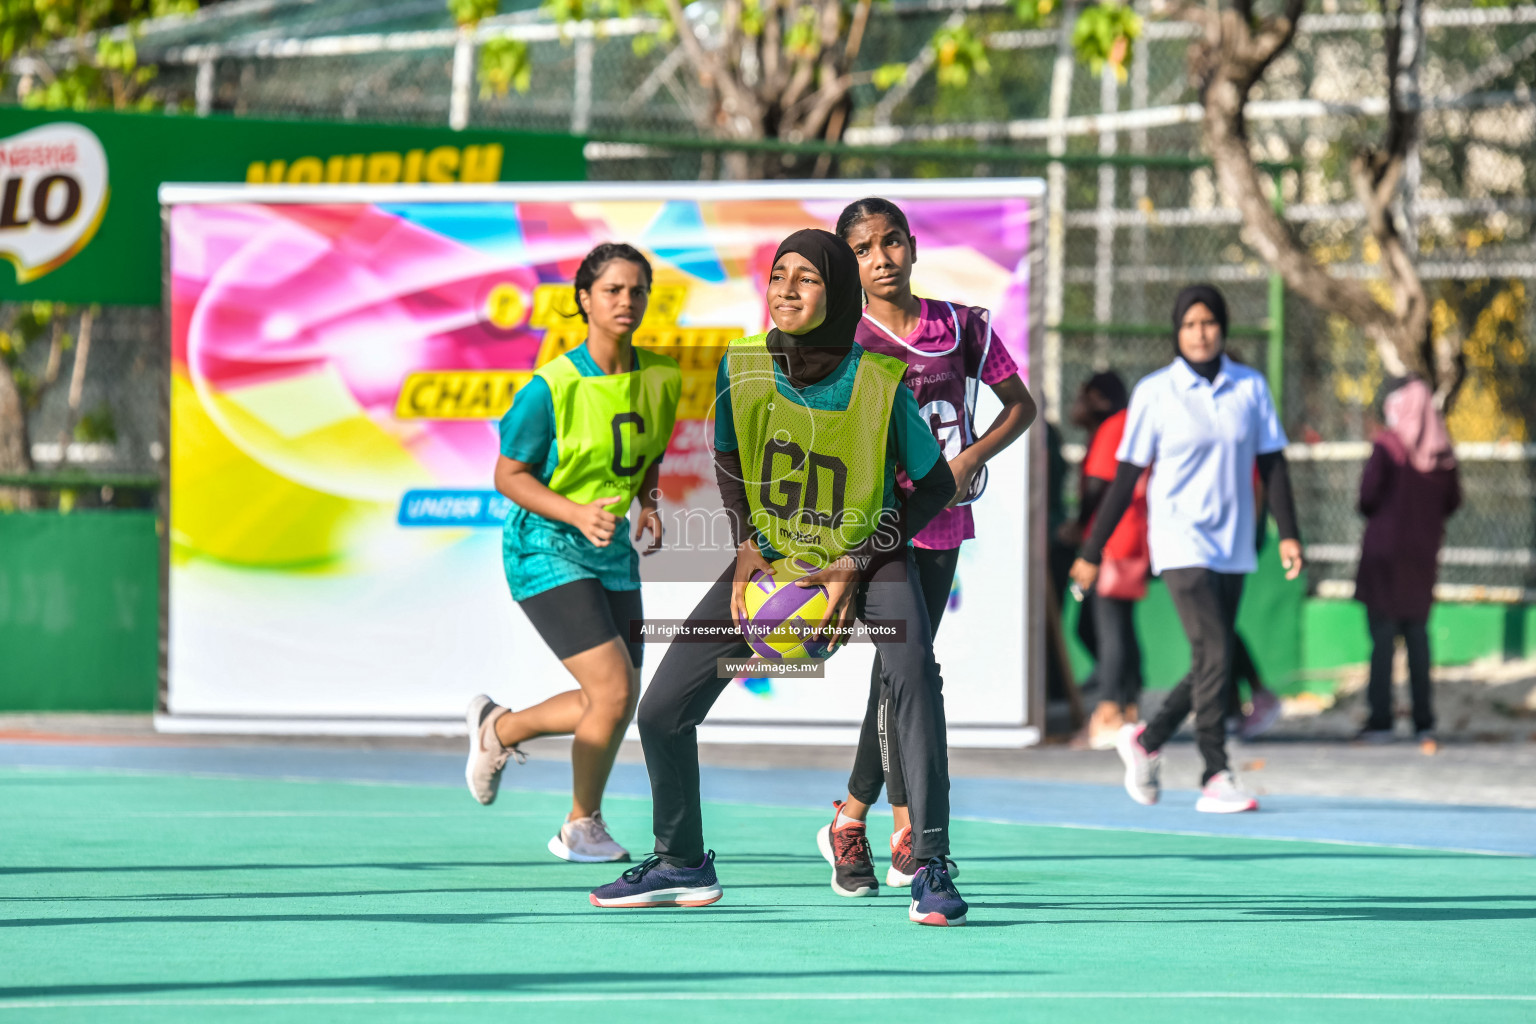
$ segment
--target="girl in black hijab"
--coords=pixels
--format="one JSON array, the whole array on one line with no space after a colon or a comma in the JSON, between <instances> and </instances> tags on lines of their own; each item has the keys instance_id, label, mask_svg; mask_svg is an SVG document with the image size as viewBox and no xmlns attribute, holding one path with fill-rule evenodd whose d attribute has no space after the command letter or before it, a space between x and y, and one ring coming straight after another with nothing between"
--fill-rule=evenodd
<instances>
[{"instance_id":1,"label":"girl in black hijab","mask_svg":"<svg viewBox=\"0 0 1536 1024\"><path fill-rule=\"evenodd\" d=\"M1220 370L1229 327L1228 312L1223 296L1216 288L1204 283L1185 287L1176 296L1172 317L1175 356L1184 360L1197 374L1212 383ZM1193 350L1184 342L1187 316L1198 306L1204 309L1195 310L1199 318L1213 322L1220 328L1213 352L1208 345L1198 352ZM1198 347L1200 341L1196 338L1191 342Z\"/></svg>"},{"instance_id":2,"label":"girl in black hijab","mask_svg":"<svg viewBox=\"0 0 1536 1024\"><path fill-rule=\"evenodd\" d=\"M841 363L852 346L862 310L862 296L857 259L848 244L835 234L819 229L803 229L789 236L781 243L774 257L775 269L787 253L795 253L805 258L819 272L824 289L824 316L805 331L795 334L785 333L776 325L767 332L767 347L793 387L801 389L821 381Z\"/></svg>"},{"instance_id":3,"label":"girl in black hijab","mask_svg":"<svg viewBox=\"0 0 1536 1024\"><path fill-rule=\"evenodd\" d=\"M651 781L656 855L590 895L597 907L702 906L718 901L722 891L702 833L696 729L730 680L719 678L720 659L746 659L754 651L740 630L745 591L754 574L775 575L770 560L800 553L826 567L796 582L826 588L829 612L821 628L845 626L850 618L903 624L899 639L886 632L874 638L892 693L916 858L924 865L913 880L908 919L924 925L964 925L967 906L951 881L947 754L941 679L909 539L954 497L954 477L903 378L905 363L865 351L853 342L863 303L857 261L848 245L830 232L807 228L779 245L765 296L774 327L765 334L734 341L720 363L715 410L716 476L732 522L735 558L707 591L660 664L641 702L636 719ZM879 891L863 831L836 851L832 888L842 896L869 896ZM826 414L827 429L801 437L806 415ZM898 466L917 488L901 503L895 483ZM880 508L875 522L849 522L847 510ZM744 482L742 448L766 479Z\"/></svg>"}]
</instances>

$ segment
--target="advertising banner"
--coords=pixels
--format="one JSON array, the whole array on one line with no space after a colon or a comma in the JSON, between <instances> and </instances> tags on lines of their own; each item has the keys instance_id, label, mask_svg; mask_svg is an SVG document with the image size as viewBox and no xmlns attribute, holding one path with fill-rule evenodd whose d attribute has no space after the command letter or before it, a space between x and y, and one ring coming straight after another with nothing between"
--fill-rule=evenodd
<instances>
[{"instance_id":1,"label":"advertising banner","mask_svg":"<svg viewBox=\"0 0 1536 1024\"><path fill-rule=\"evenodd\" d=\"M499 449L498 421L534 369L585 340L571 284L581 257L602 241L629 241L654 264L653 295L634 342L678 359L684 376L676 426L660 470L667 548L641 562L647 623L680 622L734 556L713 473L713 417L717 365L726 344L769 325L764 290L778 242L799 227L832 227L847 201L877 193L901 204L921 245L913 281L917 294L992 310L993 344L1004 346L1027 380L1040 337L1032 267L1043 186L1032 180L617 184L327 190L166 186L172 341L171 584L169 727L423 732L459 729L463 706L479 691L520 708L572 687L571 679L510 598L502 567L502 523L511 504L490 485ZM1039 671L1040 567L1029 559L1044 531L1031 511L1030 435L992 460L937 644L952 741L996 744L1029 742L1041 713L1027 698ZM781 739L851 738L865 707L873 645L853 642L826 661L824 678L740 679L727 687L702 735ZM645 651L644 679L662 662L667 632L659 625ZM974 421L984 431L1000 406L983 386Z\"/></svg>"},{"instance_id":2,"label":"advertising banner","mask_svg":"<svg viewBox=\"0 0 1536 1024\"><path fill-rule=\"evenodd\" d=\"M70 302L157 305L162 301L158 188L163 182L192 180L297 185L494 183L504 181L578 181L586 178L582 139L570 136L314 122L286 122L107 112L84 113L0 108L0 301L41 299Z\"/></svg>"}]
</instances>

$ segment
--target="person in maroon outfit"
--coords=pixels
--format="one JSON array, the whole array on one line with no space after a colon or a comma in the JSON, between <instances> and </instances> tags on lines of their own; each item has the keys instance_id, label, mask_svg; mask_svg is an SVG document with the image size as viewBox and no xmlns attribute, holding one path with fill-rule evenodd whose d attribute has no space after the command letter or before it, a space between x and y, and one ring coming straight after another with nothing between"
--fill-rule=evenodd
<instances>
[{"instance_id":1,"label":"person in maroon outfit","mask_svg":"<svg viewBox=\"0 0 1536 1024\"><path fill-rule=\"evenodd\" d=\"M1362 476L1358 511L1367 517L1354 596L1366 606L1373 647L1367 693L1371 714L1359 738L1379 741L1391 739L1393 726L1392 669L1396 638L1401 635L1406 643L1415 731L1422 743L1433 744L1434 721L1430 683L1430 656L1427 626L1446 519L1460 506L1461 496L1457 464L1446 428L1426 383L1411 377L1386 397L1384 409L1387 428L1378 434Z\"/></svg>"}]
</instances>

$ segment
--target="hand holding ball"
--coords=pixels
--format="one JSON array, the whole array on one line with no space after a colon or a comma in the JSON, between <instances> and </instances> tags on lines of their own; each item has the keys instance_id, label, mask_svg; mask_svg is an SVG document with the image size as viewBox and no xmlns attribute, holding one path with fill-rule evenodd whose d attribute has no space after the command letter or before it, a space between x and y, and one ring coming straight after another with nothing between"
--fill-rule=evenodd
<instances>
[{"instance_id":1,"label":"hand holding ball","mask_svg":"<svg viewBox=\"0 0 1536 1024\"><path fill-rule=\"evenodd\" d=\"M752 575L743 594L744 614L737 619L743 634L757 656L769 660L779 660L827 657L830 645L824 638L816 635L819 626L828 613L828 595L825 586L799 586L797 581L816 571L815 565L797 559L783 558L771 563L775 573L769 575L757 570Z\"/></svg>"}]
</instances>

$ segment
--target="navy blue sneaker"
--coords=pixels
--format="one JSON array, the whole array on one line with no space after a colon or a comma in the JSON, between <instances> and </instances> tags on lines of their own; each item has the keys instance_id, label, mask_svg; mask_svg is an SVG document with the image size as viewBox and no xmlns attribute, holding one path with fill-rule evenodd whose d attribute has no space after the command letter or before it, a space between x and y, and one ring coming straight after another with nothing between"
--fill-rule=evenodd
<instances>
[{"instance_id":1,"label":"navy blue sneaker","mask_svg":"<svg viewBox=\"0 0 1536 1024\"><path fill-rule=\"evenodd\" d=\"M696 907L707 906L721 899L723 894L713 866L715 852L709 851L701 865L691 868L671 866L653 854L638 865L626 871L615 881L592 891L589 898L592 905L607 908L638 908L667 906Z\"/></svg>"},{"instance_id":2,"label":"navy blue sneaker","mask_svg":"<svg viewBox=\"0 0 1536 1024\"><path fill-rule=\"evenodd\" d=\"M934 926L959 926L965 924L968 906L958 892L951 878L945 858L931 858L926 865L917 871L912 881L909 919L915 923Z\"/></svg>"}]
</instances>

